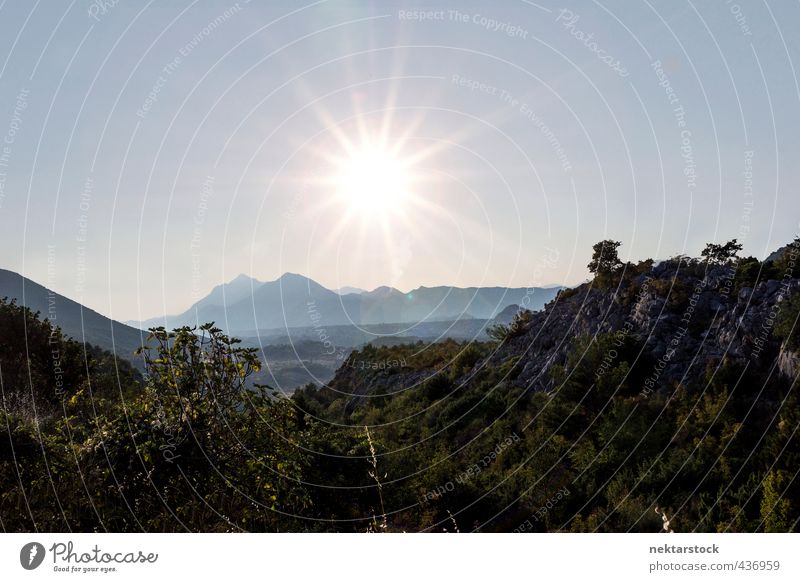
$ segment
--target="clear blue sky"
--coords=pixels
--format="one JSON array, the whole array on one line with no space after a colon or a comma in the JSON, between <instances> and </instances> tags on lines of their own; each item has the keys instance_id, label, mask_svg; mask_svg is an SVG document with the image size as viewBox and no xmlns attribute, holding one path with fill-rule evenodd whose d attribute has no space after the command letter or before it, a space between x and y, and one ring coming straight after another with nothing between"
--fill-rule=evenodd
<instances>
[{"instance_id":1,"label":"clear blue sky","mask_svg":"<svg viewBox=\"0 0 800 582\"><path fill-rule=\"evenodd\" d=\"M8 0L0 4L0 224L3 264L117 319L136 319L182 310L217 284L243 273L268 281L287 271L303 273L330 287L392 285L404 290L440 284L521 286L582 281L592 242L608 237L623 241L623 255L632 259L699 253L705 242L740 238L746 253L761 257L798 234L798 146L800 95L795 69L800 67L800 4L713 2L318 2L304 6L297 2L40 2ZM412 178L413 200L404 202L401 215L378 204L364 209L334 199L347 148L381 135Z\"/></svg>"}]
</instances>

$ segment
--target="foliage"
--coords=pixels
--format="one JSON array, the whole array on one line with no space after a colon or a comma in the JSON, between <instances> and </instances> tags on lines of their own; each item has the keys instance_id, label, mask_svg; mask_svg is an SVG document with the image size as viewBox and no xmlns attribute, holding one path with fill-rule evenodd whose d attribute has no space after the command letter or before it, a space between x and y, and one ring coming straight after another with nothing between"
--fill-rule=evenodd
<instances>
[{"instance_id":1,"label":"foliage","mask_svg":"<svg viewBox=\"0 0 800 582\"><path fill-rule=\"evenodd\" d=\"M798 484L783 481L780 495L761 483L771 470L789 470L800 458L800 450L791 433L798 414L789 399L783 408L785 416L778 425L772 424L773 408L787 388L773 379L774 400L753 400L749 387L762 385L766 378L726 363L709 367L709 376L698 378L694 387L676 386L672 393L643 396L641 390L655 363L643 354L643 346L634 337L620 332L576 339L566 364L551 368L557 389L551 394L532 392L513 385L515 359L496 367L488 360L481 360L482 376L469 382L445 368L416 388L395 393L379 404L372 398L350 412L339 404L346 396L318 399L323 390L306 388L295 395L294 400L332 422L355 426L368 416L373 440L392 455L381 457L384 503L390 511L389 528L410 531L448 527L451 512L463 531L465 523L484 531L510 531L529 523L524 531L659 531L663 524L653 508L668 512L674 531L756 531L764 517L763 505L777 501L775 517L766 527L788 531L800 508L788 500L798 497ZM465 471L512 434L521 437L472 478L464 478ZM532 518L562 487L570 491L538 521ZM341 461L339 471L349 474L348 463ZM374 505L365 505L360 513L370 515ZM410 476L397 482L391 476ZM392 514L391 508L407 508Z\"/></svg>"},{"instance_id":2,"label":"foliage","mask_svg":"<svg viewBox=\"0 0 800 582\"><path fill-rule=\"evenodd\" d=\"M722 245L712 243L708 243L700 255L710 264L726 264L731 262L735 259L738 252L742 250L743 246L737 242L736 238Z\"/></svg>"},{"instance_id":3,"label":"foliage","mask_svg":"<svg viewBox=\"0 0 800 582\"><path fill-rule=\"evenodd\" d=\"M198 332L185 328L169 333L157 328L152 333L153 348L145 353L149 369L145 379L108 353L70 341L30 312L11 303L0 303L0 317L17 327L0 328L2 355L7 357L14 346L26 346L30 355L27 366L2 364L4 395L0 423L6 430L0 441L0 522L6 531L216 531L305 529L305 524L290 516L313 512L307 492L297 484L308 464L301 447L308 435L298 427L296 411L288 400L275 397L264 390L246 392L241 386L255 367L247 350L242 350L212 326L205 326ZM71 359L64 358L64 392L60 399L52 398L52 365L46 356L56 352L71 356L76 349L83 360L83 375ZM27 393L27 408L18 404ZM47 416L39 414L49 406Z\"/></svg>"},{"instance_id":4,"label":"foliage","mask_svg":"<svg viewBox=\"0 0 800 582\"><path fill-rule=\"evenodd\" d=\"M737 293L744 288L753 288L759 280L761 274L762 266L761 262L757 259L753 257L748 257L740 260L737 269L735 277L735 289Z\"/></svg>"},{"instance_id":5,"label":"foliage","mask_svg":"<svg viewBox=\"0 0 800 582\"><path fill-rule=\"evenodd\" d=\"M791 478L789 471L770 471L764 479L762 484L763 492L760 508L763 525L763 531L770 533L782 533L788 531L792 525L790 520L791 502L783 495Z\"/></svg>"},{"instance_id":6,"label":"foliage","mask_svg":"<svg viewBox=\"0 0 800 582\"><path fill-rule=\"evenodd\" d=\"M496 338L507 344L448 341L391 346L365 346L348 358L331 386L306 386L287 399L263 387L245 388L258 369L257 355L212 326L151 331L144 377L112 355L67 339L47 322L13 303L0 302L0 372L3 381L0 447L0 523L5 531L409 531L661 531L665 514L673 531L790 531L799 521L800 480L791 479L800 463L800 400L786 380L756 365L746 366L728 358L696 363L696 370L666 392L642 391L656 366L646 340L618 327L576 336L565 355L549 366L549 382L533 383L522 373L532 356L507 339L530 329L531 314L524 312ZM617 258L596 267L620 275L621 302L632 304L654 264L627 265L622 276ZM796 294L781 304L774 332L796 348L800 300ZM665 308L680 312L691 297L692 288L660 278L647 284L650 292L668 299ZM770 267L745 258L738 266L737 285L761 280ZM702 276L708 265L682 259L671 267ZM585 293L600 293L583 285L573 292L578 304ZM708 317L698 309L693 318L706 326ZM63 387L53 389L58 367Z\"/></svg>"},{"instance_id":7,"label":"foliage","mask_svg":"<svg viewBox=\"0 0 800 582\"><path fill-rule=\"evenodd\" d=\"M800 294L795 294L783 301L775 323L775 332L777 336L785 341L788 349L796 352L800 351Z\"/></svg>"},{"instance_id":8,"label":"foliage","mask_svg":"<svg viewBox=\"0 0 800 582\"><path fill-rule=\"evenodd\" d=\"M617 249L621 246L622 242L610 240L603 240L593 245L593 254L590 263L586 266L592 274L603 276L610 275L617 271L622 264L622 262L619 258Z\"/></svg>"},{"instance_id":9,"label":"foliage","mask_svg":"<svg viewBox=\"0 0 800 582\"><path fill-rule=\"evenodd\" d=\"M573 297L577 296L583 290L579 285L578 287L568 288L564 288L558 291L556 297L555 302L564 301Z\"/></svg>"},{"instance_id":10,"label":"foliage","mask_svg":"<svg viewBox=\"0 0 800 582\"><path fill-rule=\"evenodd\" d=\"M533 316L533 312L526 309L521 309L515 313L513 320L509 325L501 324L497 324L490 326L487 330L487 334L493 339L500 342L504 342L524 334L527 330Z\"/></svg>"}]
</instances>

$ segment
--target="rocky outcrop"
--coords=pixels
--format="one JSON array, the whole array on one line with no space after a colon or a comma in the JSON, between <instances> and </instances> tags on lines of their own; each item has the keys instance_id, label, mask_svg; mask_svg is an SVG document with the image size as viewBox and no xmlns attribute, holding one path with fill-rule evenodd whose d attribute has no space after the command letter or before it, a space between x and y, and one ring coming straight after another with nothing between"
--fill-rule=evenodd
<instances>
[{"instance_id":1,"label":"rocky outcrop","mask_svg":"<svg viewBox=\"0 0 800 582\"><path fill-rule=\"evenodd\" d=\"M646 272L626 274L617 287L600 289L591 282L562 294L535 315L524 333L510 340L492 357L499 361L511 356L520 356L523 368L516 382L537 390L548 390L554 387L548 371L555 364L565 365L573 340L580 335L593 336L615 332L627 335L641 342L644 352L659 363L658 386L667 387L701 373L709 362L726 358L759 366L769 366L778 358L780 373L792 377L797 373L797 355L781 351L780 339L775 337L773 328L785 299L800 291L800 279L790 278L760 282L754 288L743 287L736 293L735 266L707 266L696 262L666 261Z\"/></svg>"},{"instance_id":2,"label":"rocky outcrop","mask_svg":"<svg viewBox=\"0 0 800 582\"><path fill-rule=\"evenodd\" d=\"M786 350L782 348L778 356L777 365L780 373L789 378L797 378L800 371L800 354Z\"/></svg>"},{"instance_id":3,"label":"rocky outcrop","mask_svg":"<svg viewBox=\"0 0 800 582\"><path fill-rule=\"evenodd\" d=\"M431 370L419 370L409 367L405 359L366 358L356 353L348 358L338 370L334 378L328 386L346 398L346 409L351 412L358 404L371 397L393 394L419 386L435 372Z\"/></svg>"}]
</instances>

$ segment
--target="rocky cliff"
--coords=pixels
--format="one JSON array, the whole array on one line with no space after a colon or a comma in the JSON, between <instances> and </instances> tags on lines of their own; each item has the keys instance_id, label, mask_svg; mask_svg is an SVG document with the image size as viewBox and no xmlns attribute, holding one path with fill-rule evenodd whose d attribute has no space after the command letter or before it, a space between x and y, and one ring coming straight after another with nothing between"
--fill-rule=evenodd
<instances>
[{"instance_id":1,"label":"rocky cliff","mask_svg":"<svg viewBox=\"0 0 800 582\"><path fill-rule=\"evenodd\" d=\"M415 388L437 375L442 368L462 367L453 384L462 385L483 368L499 369L513 362L516 372L506 378L509 385L533 391L549 391L556 388L552 373L553 366L563 366L567 374L574 359L577 339L591 342L609 334L618 345L634 345L638 351L637 360L645 370L642 393L668 390L680 384L690 389L701 387L708 374L724 362L736 364L764 374L794 379L798 373L800 358L775 331L776 322L792 315L787 313L788 300L800 293L799 267L795 268L800 248L791 246L774 261L760 263L754 259L737 260L726 264L713 264L683 257L658 263L648 260L561 293L540 312L520 312L516 321L507 327L505 338L494 346L481 345L481 354L470 367L454 361L463 358L464 345L426 363L409 354L409 363L392 367L343 365L330 387L351 393L350 407L370 393L388 394ZM354 355L379 362L397 356L391 353ZM612 347L606 355L605 362L612 368L617 355ZM415 354L424 353L425 348L419 345ZM595 372L602 375L604 365Z\"/></svg>"},{"instance_id":2,"label":"rocky cliff","mask_svg":"<svg viewBox=\"0 0 800 582\"><path fill-rule=\"evenodd\" d=\"M580 335L592 337L608 333L631 338L641 345L641 355L653 361L652 385L643 388L660 389L679 383L689 385L697 383L707 366L725 359L759 368L768 368L778 363L778 372L791 377L797 374L797 356L787 351L772 329L787 299L800 292L800 280L789 273L782 277L755 282L752 287L742 280L735 265L708 265L689 261L665 261L649 270L638 266L633 273L622 275L616 287L608 288L589 283L560 295L541 312L535 313L528 324L506 343L493 357L500 360L519 355L524 368L516 381L544 390L554 387L548 373L553 364L566 365L572 339Z\"/></svg>"}]
</instances>

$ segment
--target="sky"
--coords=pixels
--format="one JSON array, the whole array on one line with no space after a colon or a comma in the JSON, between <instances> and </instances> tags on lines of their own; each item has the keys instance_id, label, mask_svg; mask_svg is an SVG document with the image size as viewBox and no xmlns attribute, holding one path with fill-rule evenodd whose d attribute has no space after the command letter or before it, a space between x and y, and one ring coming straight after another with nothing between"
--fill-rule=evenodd
<instances>
[{"instance_id":1,"label":"sky","mask_svg":"<svg viewBox=\"0 0 800 582\"><path fill-rule=\"evenodd\" d=\"M796 68L800 66L800 3L664 2L400 2L386 1L252 2L87 0L58 3L7 0L0 4L0 266L20 273L117 320L134 320L183 311L215 286L242 273L265 282L288 272L301 273L330 288L392 286L405 291L421 286L531 286L585 281L592 244L607 237L620 241L623 260L699 254L705 243L739 238L746 254L762 258L799 234L798 162L800 98Z\"/></svg>"}]
</instances>

